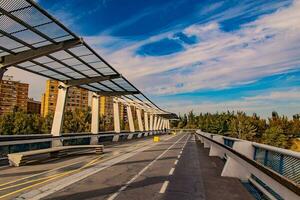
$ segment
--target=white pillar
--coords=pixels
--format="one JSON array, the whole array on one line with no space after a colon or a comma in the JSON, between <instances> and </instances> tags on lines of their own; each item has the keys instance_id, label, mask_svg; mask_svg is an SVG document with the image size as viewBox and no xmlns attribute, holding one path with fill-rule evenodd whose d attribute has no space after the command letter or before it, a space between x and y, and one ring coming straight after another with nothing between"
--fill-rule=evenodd
<instances>
[{"instance_id":1,"label":"white pillar","mask_svg":"<svg viewBox=\"0 0 300 200\"><path fill-rule=\"evenodd\" d=\"M162 130L163 130L164 119L162 117L161 120L159 129Z\"/></svg>"},{"instance_id":2,"label":"white pillar","mask_svg":"<svg viewBox=\"0 0 300 200\"><path fill-rule=\"evenodd\" d=\"M153 114L150 114L150 131L153 131L154 127L153 128L154 122L154 118Z\"/></svg>"},{"instance_id":3,"label":"white pillar","mask_svg":"<svg viewBox=\"0 0 300 200\"><path fill-rule=\"evenodd\" d=\"M96 134L98 134L99 130L99 97L101 96L97 95L99 94L93 93L92 98L92 114L91 129L91 133Z\"/></svg>"},{"instance_id":4,"label":"white pillar","mask_svg":"<svg viewBox=\"0 0 300 200\"><path fill-rule=\"evenodd\" d=\"M142 120L141 111L138 107L136 110L137 116L138 121L139 131L144 131L143 123Z\"/></svg>"},{"instance_id":5,"label":"white pillar","mask_svg":"<svg viewBox=\"0 0 300 200\"><path fill-rule=\"evenodd\" d=\"M114 117L113 115L114 121L114 130L117 134L113 137L113 141L115 142L119 140L119 134L117 133L120 133L120 122L119 107L119 103L116 98L114 98L113 103L113 107Z\"/></svg>"},{"instance_id":6,"label":"white pillar","mask_svg":"<svg viewBox=\"0 0 300 200\"><path fill-rule=\"evenodd\" d=\"M96 134L98 134L99 130L99 100L100 96L98 94L94 93L92 95L92 112L91 129L91 133ZM96 136L92 136L90 142L90 144L98 144L98 137Z\"/></svg>"},{"instance_id":7,"label":"white pillar","mask_svg":"<svg viewBox=\"0 0 300 200\"><path fill-rule=\"evenodd\" d=\"M60 136L61 134L62 129L63 125L63 120L65 105L67 96L68 88L70 87L61 82L59 82L58 90L57 101L54 115L51 132L52 136Z\"/></svg>"},{"instance_id":8,"label":"white pillar","mask_svg":"<svg viewBox=\"0 0 300 200\"><path fill-rule=\"evenodd\" d=\"M149 123L148 118L148 114L144 109L144 117L145 127L145 131L149 131Z\"/></svg>"},{"instance_id":9,"label":"white pillar","mask_svg":"<svg viewBox=\"0 0 300 200\"><path fill-rule=\"evenodd\" d=\"M157 121L158 119L156 114L154 117L154 119L153 130L157 130Z\"/></svg>"},{"instance_id":10,"label":"white pillar","mask_svg":"<svg viewBox=\"0 0 300 200\"><path fill-rule=\"evenodd\" d=\"M119 107L119 103L118 101L114 99L113 105L114 117L114 130L116 133L120 133L120 122Z\"/></svg>"},{"instance_id":11,"label":"white pillar","mask_svg":"<svg viewBox=\"0 0 300 200\"><path fill-rule=\"evenodd\" d=\"M159 130L161 121L161 117L158 117L156 126L156 130Z\"/></svg>"},{"instance_id":12,"label":"white pillar","mask_svg":"<svg viewBox=\"0 0 300 200\"><path fill-rule=\"evenodd\" d=\"M129 126L130 132L135 132L134 123L131 109L130 105L127 105L127 115L129 123Z\"/></svg>"}]
</instances>

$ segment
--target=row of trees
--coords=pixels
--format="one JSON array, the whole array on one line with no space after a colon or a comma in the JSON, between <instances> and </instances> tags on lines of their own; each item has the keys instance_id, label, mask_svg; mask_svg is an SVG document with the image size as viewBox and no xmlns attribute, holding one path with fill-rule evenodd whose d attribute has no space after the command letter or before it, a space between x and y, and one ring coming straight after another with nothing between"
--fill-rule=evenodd
<instances>
[{"instance_id":1,"label":"row of trees","mask_svg":"<svg viewBox=\"0 0 300 200\"><path fill-rule=\"evenodd\" d=\"M251 116L248 115L244 112L227 112L211 114L212 113L202 113L196 116L192 111L187 114L179 116L179 121L172 122L172 127L183 128L198 128L205 132L207 132L224 135L237 138L253 141L267 144L283 148L291 148L294 139L300 137L300 115L298 114L293 116L293 119L289 120L286 116L279 116L277 112L272 112L272 116L266 120L261 118L255 113Z\"/></svg>"},{"instance_id":2,"label":"row of trees","mask_svg":"<svg viewBox=\"0 0 300 200\"><path fill-rule=\"evenodd\" d=\"M0 135L7 135L38 134L50 134L53 120L53 114L49 114L47 117L42 117L38 114L30 114L20 111L15 111L15 112L7 114L0 116ZM63 129L62 132L65 133L71 133L90 132L91 128L91 109L89 108L88 110L84 110L66 111L64 115ZM99 122L99 129L105 131L109 131L113 130L113 118L105 116L101 116ZM121 120L120 124L122 130L127 130L128 126L125 122Z\"/></svg>"}]
</instances>

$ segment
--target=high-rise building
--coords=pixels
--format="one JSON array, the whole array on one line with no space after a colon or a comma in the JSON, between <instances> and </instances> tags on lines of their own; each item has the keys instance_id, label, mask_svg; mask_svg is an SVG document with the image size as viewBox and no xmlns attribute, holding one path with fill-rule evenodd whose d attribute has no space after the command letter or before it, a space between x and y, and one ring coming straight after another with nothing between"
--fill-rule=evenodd
<instances>
[{"instance_id":1,"label":"high-rise building","mask_svg":"<svg viewBox=\"0 0 300 200\"><path fill-rule=\"evenodd\" d=\"M41 105L41 115L45 117L46 116L51 113L54 113L56 105L57 99L59 82L55 80L47 80L46 85L45 92L42 96ZM88 91L84 89L75 87L70 87L68 91L66 103L66 110L71 110L80 109L84 110L88 109Z\"/></svg>"},{"instance_id":2,"label":"high-rise building","mask_svg":"<svg viewBox=\"0 0 300 200\"><path fill-rule=\"evenodd\" d=\"M103 117L105 116L108 120L109 119L113 118L113 97L109 97L101 96L100 99L100 116Z\"/></svg>"},{"instance_id":3,"label":"high-rise building","mask_svg":"<svg viewBox=\"0 0 300 200\"><path fill-rule=\"evenodd\" d=\"M3 76L3 78L0 82L0 115L7 113L13 112L15 109L25 111L26 113L27 109L27 105L28 93L29 84L25 83L22 83L18 81L13 81L13 77L11 76Z\"/></svg>"},{"instance_id":4,"label":"high-rise building","mask_svg":"<svg viewBox=\"0 0 300 200\"><path fill-rule=\"evenodd\" d=\"M41 112L41 103L40 101L36 101L32 98L29 98L27 101L27 113L34 114L40 114Z\"/></svg>"},{"instance_id":5,"label":"high-rise building","mask_svg":"<svg viewBox=\"0 0 300 200\"><path fill-rule=\"evenodd\" d=\"M113 97L107 96L109 97L103 96L101 96L100 99L100 116L103 117L105 116L107 120L108 119L113 119ZM127 116L126 109L124 105L120 103L119 106L119 107L120 120L124 120L128 119L125 117Z\"/></svg>"}]
</instances>

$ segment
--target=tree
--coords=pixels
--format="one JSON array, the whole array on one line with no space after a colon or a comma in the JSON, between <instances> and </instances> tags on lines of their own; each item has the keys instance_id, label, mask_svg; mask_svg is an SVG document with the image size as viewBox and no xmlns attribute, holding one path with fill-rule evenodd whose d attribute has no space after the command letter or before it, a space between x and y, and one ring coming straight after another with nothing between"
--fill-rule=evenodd
<instances>
[{"instance_id":1,"label":"tree","mask_svg":"<svg viewBox=\"0 0 300 200\"><path fill-rule=\"evenodd\" d=\"M281 127L277 126L273 126L273 127L268 128L262 136L262 139L263 143L274 146L282 148L287 148L288 146L288 138L284 133L283 129Z\"/></svg>"},{"instance_id":2,"label":"tree","mask_svg":"<svg viewBox=\"0 0 300 200\"><path fill-rule=\"evenodd\" d=\"M239 138L239 139L252 140L253 138L256 134L257 129L251 122L248 116L243 112L238 112L236 116L230 123L229 129L231 132L231 136Z\"/></svg>"}]
</instances>

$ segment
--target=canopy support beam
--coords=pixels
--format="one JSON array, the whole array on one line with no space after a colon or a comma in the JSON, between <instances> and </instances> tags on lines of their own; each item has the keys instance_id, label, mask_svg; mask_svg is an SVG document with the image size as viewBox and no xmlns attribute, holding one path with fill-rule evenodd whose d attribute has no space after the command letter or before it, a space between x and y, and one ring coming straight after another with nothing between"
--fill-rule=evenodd
<instances>
[{"instance_id":1,"label":"canopy support beam","mask_svg":"<svg viewBox=\"0 0 300 200\"><path fill-rule=\"evenodd\" d=\"M100 91L102 92L97 92L98 95L105 96L118 96L127 95L140 94L140 92L136 91L111 91L113 92L107 91Z\"/></svg>"},{"instance_id":2,"label":"canopy support beam","mask_svg":"<svg viewBox=\"0 0 300 200\"><path fill-rule=\"evenodd\" d=\"M0 60L1 68L3 68L15 65L37 58L48 55L55 52L71 48L75 46L83 43L82 39L71 39L69 40L68 40L57 43L44 46L34 49L27 50L16 54L11 54L4 56L0 57Z\"/></svg>"},{"instance_id":3,"label":"canopy support beam","mask_svg":"<svg viewBox=\"0 0 300 200\"><path fill-rule=\"evenodd\" d=\"M91 83L100 82L101 82L114 79L121 78L123 77L119 74L116 75L100 76L88 78L77 79L73 80L65 80L64 83L71 86L78 86Z\"/></svg>"}]
</instances>

